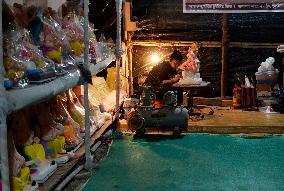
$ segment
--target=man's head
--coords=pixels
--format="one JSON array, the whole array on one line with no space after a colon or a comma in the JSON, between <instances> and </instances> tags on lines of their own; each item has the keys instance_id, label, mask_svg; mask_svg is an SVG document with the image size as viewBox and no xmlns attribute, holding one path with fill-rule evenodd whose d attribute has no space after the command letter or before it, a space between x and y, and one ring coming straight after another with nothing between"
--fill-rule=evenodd
<instances>
[{"instance_id":1,"label":"man's head","mask_svg":"<svg viewBox=\"0 0 284 191\"><path fill-rule=\"evenodd\" d=\"M179 50L173 50L175 51L171 54L170 59L170 64L173 69L176 69L178 66L182 64L183 57L181 53L182 52L177 51Z\"/></svg>"}]
</instances>

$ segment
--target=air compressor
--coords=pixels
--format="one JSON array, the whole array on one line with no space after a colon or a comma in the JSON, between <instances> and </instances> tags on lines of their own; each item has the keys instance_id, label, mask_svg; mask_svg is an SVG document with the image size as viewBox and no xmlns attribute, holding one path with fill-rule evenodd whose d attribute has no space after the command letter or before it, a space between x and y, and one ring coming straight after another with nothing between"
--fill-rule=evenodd
<instances>
[{"instance_id":1,"label":"air compressor","mask_svg":"<svg viewBox=\"0 0 284 191\"><path fill-rule=\"evenodd\" d=\"M147 128L172 129L174 135L180 135L183 130L187 129L188 125L188 118L189 120L188 110L182 106L177 106L177 98L176 94L172 91L166 92L163 96L163 103L162 107L156 108L154 102L156 98L155 94L153 93L153 89L149 86L142 86L143 90L142 94L140 98L129 98L124 100L123 107L125 113L124 117L127 121L127 125L130 130L138 134L144 134Z\"/></svg>"}]
</instances>

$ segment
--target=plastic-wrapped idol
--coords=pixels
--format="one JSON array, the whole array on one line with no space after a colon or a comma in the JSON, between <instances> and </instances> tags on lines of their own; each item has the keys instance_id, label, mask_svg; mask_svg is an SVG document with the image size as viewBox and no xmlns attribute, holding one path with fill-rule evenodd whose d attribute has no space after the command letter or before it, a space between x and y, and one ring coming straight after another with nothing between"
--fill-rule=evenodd
<instances>
[{"instance_id":1,"label":"plastic-wrapped idol","mask_svg":"<svg viewBox=\"0 0 284 191\"><path fill-rule=\"evenodd\" d=\"M55 78L55 69L53 61L45 57L42 53L37 47L32 44L32 40L30 38L30 34L27 30L23 29L21 30L13 30L7 35L5 39L4 54L4 66L6 71L7 79L11 80L14 86L21 87L25 87L28 83L39 82L47 80L51 80Z\"/></svg>"},{"instance_id":2,"label":"plastic-wrapped idol","mask_svg":"<svg viewBox=\"0 0 284 191\"><path fill-rule=\"evenodd\" d=\"M60 70L68 70L74 68L75 64L75 60L72 54L72 51L66 35L59 23L50 16L44 16L40 14L39 13L39 18L41 19L42 29L38 34L38 36L34 36L34 39L38 39L37 43L45 56L46 56L52 60L56 63L56 68L59 72L63 72Z\"/></svg>"}]
</instances>

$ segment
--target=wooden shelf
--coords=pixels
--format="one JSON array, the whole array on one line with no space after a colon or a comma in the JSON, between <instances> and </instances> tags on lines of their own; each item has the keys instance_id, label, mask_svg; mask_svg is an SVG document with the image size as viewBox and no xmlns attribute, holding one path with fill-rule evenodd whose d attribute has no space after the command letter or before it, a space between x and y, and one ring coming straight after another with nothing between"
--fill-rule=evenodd
<instances>
[{"instance_id":1,"label":"wooden shelf","mask_svg":"<svg viewBox=\"0 0 284 191\"><path fill-rule=\"evenodd\" d=\"M66 75L59 77L52 81L38 85L34 85L26 88L18 89L13 89L9 91L6 91L6 95L9 103L9 113L19 110L35 103L36 103L47 100L50 98L55 96L67 90L76 86L80 83L81 79L81 75L79 70L72 70L74 71L69 71Z\"/></svg>"},{"instance_id":2,"label":"wooden shelf","mask_svg":"<svg viewBox=\"0 0 284 191\"><path fill-rule=\"evenodd\" d=\"M32 85L29 87L18 89L13 89L6 92L9 108L8 113L13 113L11 112L17 111L35 103L47 100L63 92L80 84L82 80L82 78L79 70L68 71L68 74L57 78L55 80L45 83L37 85ZM113 54L103 61L96 64L92 64L90 67L91 75L95 75L99 72L107 67L115 58Z\"/></svg>"},{"instance_id":3,"label":"wooden shelf","mask_svg":"<svg viewBox=\"0 0 284 191\"><path fill-rule=\"evenodd\" d=\"M42 191L49 191L54 190L59 183L69 174L78 163L85 153L85 148L86 147L82 146L75 152L75 156L62 166L58 167L54 174L43 184L40 185L39 190ZM112 120L109 120L105 122L105 123L102 127L95 132L91 138L91 145L95 144L95 142L106 130L113 122Z\"/></svg>"}]
</instances>

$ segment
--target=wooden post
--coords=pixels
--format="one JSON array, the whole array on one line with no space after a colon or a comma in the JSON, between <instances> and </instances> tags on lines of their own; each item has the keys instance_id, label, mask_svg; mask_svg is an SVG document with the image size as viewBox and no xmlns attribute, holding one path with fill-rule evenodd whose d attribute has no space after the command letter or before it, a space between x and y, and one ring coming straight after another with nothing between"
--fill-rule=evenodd
<instances>
[{"instance_id":1,"label":"wooden post","mask_svg":"<svg viewBox=\"0 0 284 191\"><path fill-rule=\"evenodd\" d=\"M284 58L283 56L283 60L282 65L283 63L282 68L282 86L284 86Z\"/></svg>"},{"instance_id":2,"label":"wooden post","mask_svg":"<svg viewBox=\"0 0 284 191\"><path fill-rule=\"evenodd\" d=\"M126 91L127 95L129 95L128 73L129 73L128 70L128 51L124 51L124 55L122 57L122 61L121 74L122 80L121 78L122 85L121 83L121 88ZM125 44L125 38L123 43L122 41L122 48L123 50L127 50L127 44L126 46L127 41Z\"/></svg>"},{"instance_id":3,"label":"wooden post","mask_svg":"<svg viewBox=\"0 0 284 191\"><path fill-rule=\"evenodd\" d=\"M229 45L228 34L228 15L229 14L225 13L223 15L222 29L223 33L222 38L222 64L221 81L221 98L225 98L227 89L227 73L228 55L228 49Z\"/></svg>"},{"instance_id":4,"label":"wooden post","mask_svg":"<svg viewBox=\"0 0 284 191\"><path fill-rule=\"evenodd\" d=\"M127 48L128 66L128 74L129 94L132 95L133 93L133 84L132 67L132 52L133 47L131 43L131 38L133 35L133 34L137 29L136 22L132 22L131 20L132 8L132 4L130 0L126 0L125 2L124 0L124 23L125 39L127 42L126 44Z\"/></svg>"},{"instance_id":5,"label":"wooden post","mask_svg":"<svg viewBox=\"0 0 284 191\"><path fill-rule=\"evenodd\" d=\"M132 62L133 46L130 44L131 40L131 35L129 35L129 40L128 38L129 42L127 47L128 61L128 65L129 81L128 79L129 83L129 94L132 95L134 91L133 88L133 74L132 76L133 68Z\"/></svg>"}]
</instances>

